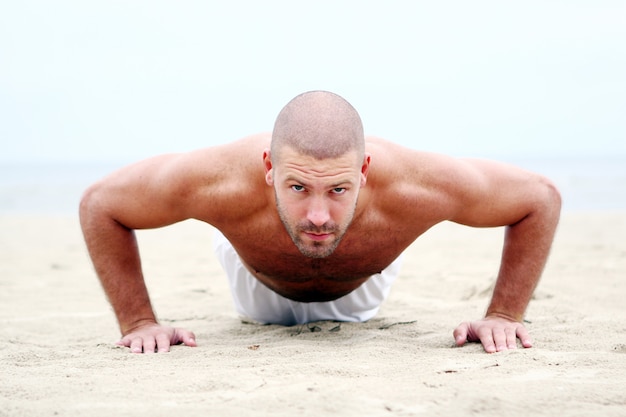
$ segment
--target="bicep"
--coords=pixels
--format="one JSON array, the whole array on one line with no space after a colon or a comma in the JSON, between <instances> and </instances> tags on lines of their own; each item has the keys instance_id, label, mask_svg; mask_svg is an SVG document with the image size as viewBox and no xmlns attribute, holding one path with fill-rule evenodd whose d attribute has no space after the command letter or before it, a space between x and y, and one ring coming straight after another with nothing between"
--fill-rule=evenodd
<instances>
[{"instance_id":1,"label":"bicep","mask_svg":"<svg viewBox=\"0 0 626 417\"><path fill-rule=\"evenodd\" d=\"M251 199L251 188L263 185L262 151L267 144L263 136L252 136L232 143L186 153L157 156L123 168L91 187L86 193L81 204L81 213L92 211L97 215L107 217L130 229L140 229L161 227L191 218L198 219L214 225L237 219L257 209L256 205L264 203L261 198Z\"/></svg>"},{"instance_id":2,"label":"bicep","mask_svg":"<svg viewBox=\"0 0 626 417\"><path fill-rule=\"evenodd\" d=\"M401 217L407 226L413 226L418 233L422 233L425 225L433 225L442 221L451 221L473 227L495 227L515 224L534 212L544 211L551 212L560 208L560 195L552 183L544 177L517 167L494 161L471 159L461 159L439 154L410 150L378 139L369 144L373 155L370 176L384 179L370 182L378 185L386 197L379 202L391 216Z\"/></svg>"},{"instance_id":3,"label":"bicep","mask_svg":"<svg viewBox=\"0 0 626 417\"><path fill-rule=\"evenodd\" d=\"M112 173L89 188L85 194L81 203L81 212L86 211L91 215L109 218L130 229L145 229L165 226L190 218L211 217L211 210L217 206L209 203L214 190L220 188L223 175L219 166L198 162L210 156L197 151L192 153L161 155L130 165Z\"/></svg>"},{"instance_id":4,"label":"bicep","mask_svg":"<svg viewBox=\"0 0 626 417\"><path fill-rule=\"evenodd\" d=\"M487 160L459 159L449 168L453 173L453 180L445 185L451 209L449 220L469 226L484 227L502 226L515 224L534 212L540 210L554 201L555 188L545 177L507 164Z\"/></svg>"},{"instance_id":5,"label":"bicep","mask_svg":"<svg viewBox=\"0 0 626 417\"><path fill-rule=\"evenodd\" d=\"M173 204L174 196L172 192L175 188L174 179L167 179L167 173L176 162L180 155L163 155L145 160L122 168L110 174L90 187L84 194L81 204L81 212L87 215L107 217L130 229L156 228L182 220L184 216Z\"/></svg>"}]
</instances>

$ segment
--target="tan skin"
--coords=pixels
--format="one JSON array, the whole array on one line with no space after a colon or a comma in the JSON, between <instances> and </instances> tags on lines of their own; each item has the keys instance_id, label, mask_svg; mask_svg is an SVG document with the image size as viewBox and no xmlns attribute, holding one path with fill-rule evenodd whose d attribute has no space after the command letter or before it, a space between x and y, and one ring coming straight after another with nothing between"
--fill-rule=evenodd
<instances>
[{"instance_id":1,"label":"tan skin","mask_svg":"<svg viewBox=\"0 0 626 417\"><path fill-rule=\"evenodd\" d=\"M122 169L89 188L81 203L81 223L88 248L98 275L117 316L123 337L119 343L135 352L168 351L171 344L197 345L192 331L160 325L152 309L141 270L134 229L156 228L192 218L204 221L218 228L232 243L244 263L259 280L279 294L298 301L329 301L346 294L386 267L419 236L435 224L447 220L474 227L507 226L501 266L493 296L484 319L461 323L453 333L458 346L468 341L481 342L487 353L515 348L517 337L525 348L533 344L521 321L546 261L560 213L560 196L552 184L543 177L510 166L488 161L460 159L410 150L379 138L366 137L366 156L362 160L353 152L336 159L319 161L288 148L283 149L275 166L269 151L270 134L262 134L245 138L234 143L187 153L159 156ZM320 251L324 257L305 256L294 243L278 215L276 196L288 225L308 224L308 229L295 232L304 250ZM336 249L329 255L323 253L345 229L345 234ZM322 225L337 224L334 230L323 232Z\"/></svg>"}]
</instances>

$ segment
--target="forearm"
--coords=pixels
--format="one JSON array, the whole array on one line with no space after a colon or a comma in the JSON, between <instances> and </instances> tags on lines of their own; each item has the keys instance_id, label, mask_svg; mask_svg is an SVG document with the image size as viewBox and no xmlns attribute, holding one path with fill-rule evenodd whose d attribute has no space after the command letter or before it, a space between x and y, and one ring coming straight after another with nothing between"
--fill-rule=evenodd
<instances>
[{"instance_id":1,"label":"forearm","mask_svg":"<svg viewBox=\"0 0 626 417\"><path fill-rule=\"evenodd\" d=\"M81 225L88 250L98 277L117 317L122 334L126 334L143 324L157 322L153 311L143 277L137 242L133 231L123 226L94 207L90 207L84 202L81 206Z\"/></svg>"},{"instance_id":2,"label":"forearm","mask_svg":"<svg viewBox=\"0 0 626 417\"><path fill-rule=\"evenodd\" d=\"M548 257L558 221L560 209L560 200L555 196L555 201L539 210L531 213L518 223L507 227L500 269L494 290L492 299L487 311L487 316L498 316L517 321L522 321L525 312L534 291L539 281Z\"/></svg>"}]
</instances>

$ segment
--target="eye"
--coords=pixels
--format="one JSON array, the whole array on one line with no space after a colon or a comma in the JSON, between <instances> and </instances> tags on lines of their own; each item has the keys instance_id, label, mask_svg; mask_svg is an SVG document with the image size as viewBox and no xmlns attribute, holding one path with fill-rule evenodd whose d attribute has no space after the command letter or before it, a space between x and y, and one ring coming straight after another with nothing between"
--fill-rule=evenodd
<instances>
[{"instance_id":1,"label":"eye","mask_svg":"<svg viewBox=\"0 0 626 417\"><path fill-rule=\"evenodd\" d=\"M338 187L334 188L332 190L333 195L334 194L342 194L346 192L346 188Z\"/></svg>"},{"instance_id":2,"label":"eye","mask_svg":"<svg viewBox=\"0 0 626 417\"><path fill-rule=\"evenodd\" d=\"M301 185L292 185L291 188L293 191L300 192L304 191L304 187Z\"/></svg>"}]
</instances>

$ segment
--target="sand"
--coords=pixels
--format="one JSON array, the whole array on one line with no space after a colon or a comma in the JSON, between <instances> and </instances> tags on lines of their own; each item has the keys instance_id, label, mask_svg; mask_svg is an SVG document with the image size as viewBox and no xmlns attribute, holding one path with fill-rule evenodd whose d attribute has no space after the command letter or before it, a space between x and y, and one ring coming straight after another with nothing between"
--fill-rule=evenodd
<instances>
[{"instance_id":1,"label":"sand","mask_svg":"<svg viewBox=\"0 0 626 417\"><path fill-rule=\"evenodd\" d=\"M528 326L535 341L535 347L487 355L477 343L460 348L453 347L452 330L461 321L482 316L499 261L502 229L477 230L444 223L429 232L409 248L401 275L376 319L361 324L325 322L293 327L265 326L243 322L234 312L223 273L211 250L211 227L193 221L139 235L149 287L161 321L196 331L199 347L176 346L167 354L135 355L113 343L119 337L117 325L89 262L75 217L5 215L0 218L0 416L95 416L248 415L437 416L460 415L503 416L626 416L626 212L564 213L547 269L527 313Z\"/></svg>"}]
</instances>

